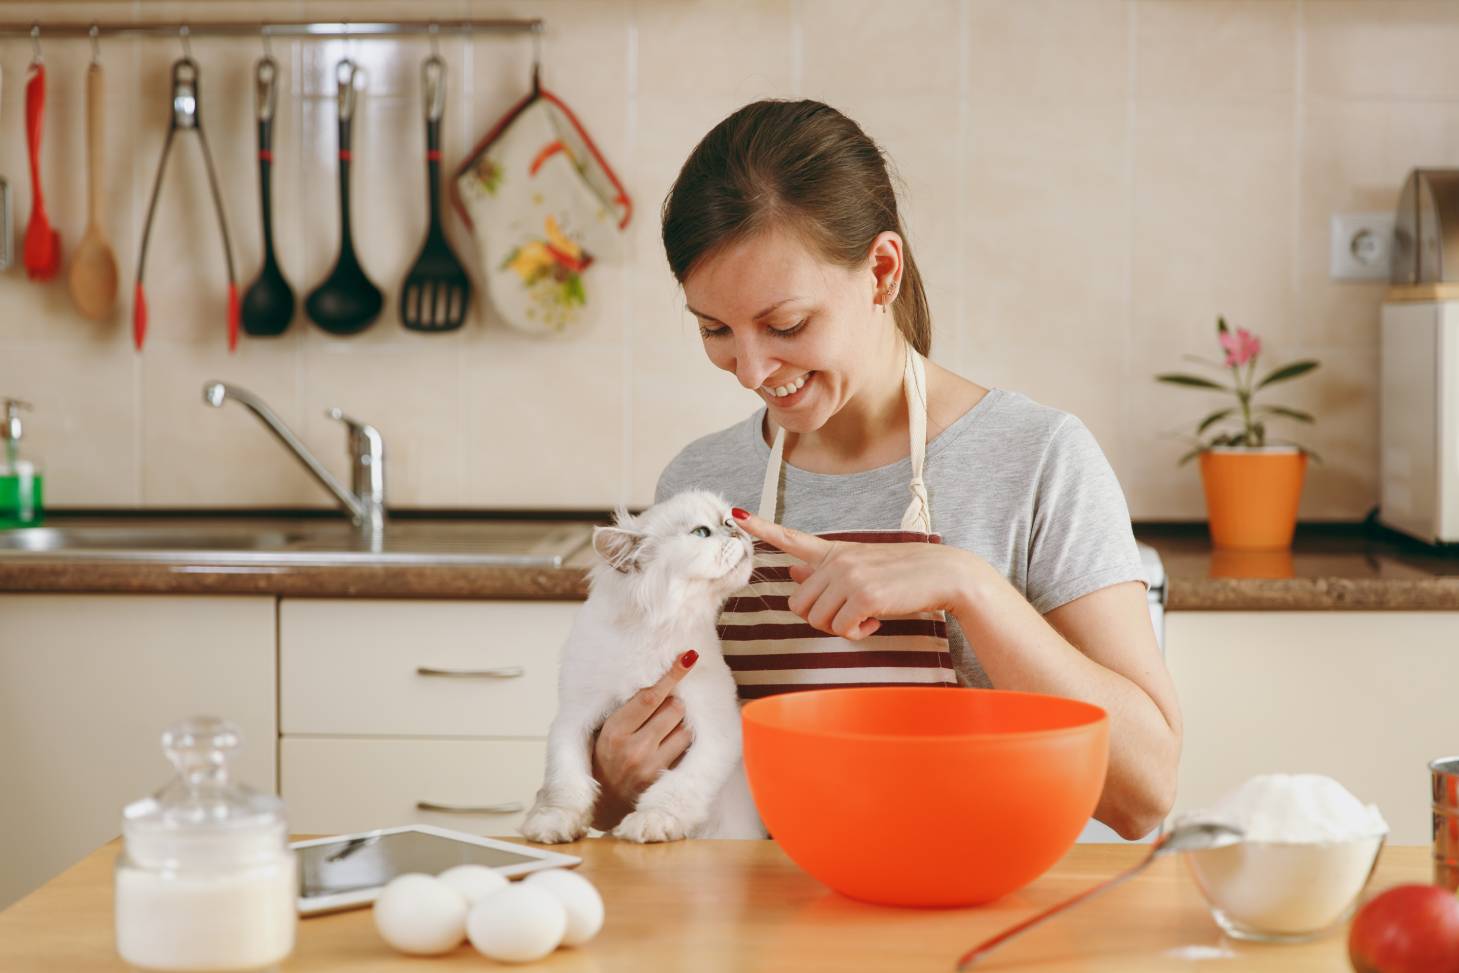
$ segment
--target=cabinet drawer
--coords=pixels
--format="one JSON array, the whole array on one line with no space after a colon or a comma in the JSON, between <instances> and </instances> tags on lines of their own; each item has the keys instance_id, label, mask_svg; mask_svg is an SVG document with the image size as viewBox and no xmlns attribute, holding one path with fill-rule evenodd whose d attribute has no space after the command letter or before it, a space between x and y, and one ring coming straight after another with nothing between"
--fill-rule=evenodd
<instances>
[{"instance_id":1,"label":"cabinet drawer","mask_svg":"<svg viewBox=\"0 0 1459 973\"><path fill-rule=\"evenodd\" d=\"M530 807L545 774L545 741L522 740L426 740L285 738L280 742L281 791L292 833L325 834L360 831L416 823L426 823L482 835L512 835ZM421 809L421 803L475 810L458 812Z\"/></svg>"},{"instance_id":2,"label":"cabinet drawer","mask_svg":"<svg viewBox=\"0 0 1459 973\"><path fill-rule=\"evenodd\" d=\"M349 599L282 599L279 612L281 733L357 736L545 736L556 709L557 660L581 602L364 601Z\"/></svg>"}]
</instances>

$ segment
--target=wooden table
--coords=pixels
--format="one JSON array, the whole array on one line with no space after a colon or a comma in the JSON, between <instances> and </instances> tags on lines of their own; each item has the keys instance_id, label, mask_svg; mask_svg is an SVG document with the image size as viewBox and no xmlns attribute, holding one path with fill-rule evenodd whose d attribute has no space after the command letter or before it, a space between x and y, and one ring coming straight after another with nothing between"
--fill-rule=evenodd
<instances>
[{"instance_id":1,"label":"wooden table","mask_svg":"<svg viewBox=\"0 0 1459 973\"><path fill-rule=\"evenodd\" d=\"M640 846L604 838L563 847L585 859L580 871L594 881L607 903L607 923L598 938L580 949L561 949L529 969L586 973L777 971L949 971L962 951L1007 926L1138 861L1143 847L1079 844L1044 877L1020 892L983 908L935 911L874 907L840 897L803 873L770 841L696 841ZM1167 857L1142 875L1008 944L975 968L991 970L1110 971L1178 970L1349 971L1344 932L1302 945L1265 945L1231 941L1218 931L1182 862ZM111 842L0 915L0 970L11 972L125 970L113 947L112 870L119 843ZM446 958L412 958L393 953L376 934L368 909L301 920L295 951L283 971L408 972L498 968L466 944ZM1428 847L1387 847L1369 893L1400 883L1431 881Z\"/></svg>"}]
</instances>

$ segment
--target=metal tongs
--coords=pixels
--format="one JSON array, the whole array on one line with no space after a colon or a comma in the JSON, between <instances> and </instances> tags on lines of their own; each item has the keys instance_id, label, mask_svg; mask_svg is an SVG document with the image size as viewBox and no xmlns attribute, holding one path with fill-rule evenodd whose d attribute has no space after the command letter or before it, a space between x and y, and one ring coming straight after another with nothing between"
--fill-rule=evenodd
<instances>
[{"instance_id":1,"label":"metal tongs","mask_svg":"<svg viewBox=\"0 0 1459 973\"><path fill-rule=\"evenodd\" d=\"M239 320L239 303L233 259L219 188L199 113L199 67L192 58L186 56L173 63L172 70L171 122L163 147L147 213L138 261L133 316L135 346L140 351L144 342L147 320L147 308L143 285L143 275L148 244L167 161L175 136L179 130L193 130L197 132L222 239L228 277L228 343L230 351L236 349Z\"/></svg>"}]
</instances>

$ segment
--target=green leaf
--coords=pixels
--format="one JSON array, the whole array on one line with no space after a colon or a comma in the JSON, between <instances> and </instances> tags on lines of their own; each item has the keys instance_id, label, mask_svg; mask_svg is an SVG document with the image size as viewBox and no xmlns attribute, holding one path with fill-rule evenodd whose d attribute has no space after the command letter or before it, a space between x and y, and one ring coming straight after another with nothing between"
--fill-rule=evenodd
<instances>
[{"instance_id":1,"label":"green leaf","mask_svg":"<svg viewBox=\"0 0 1459 973\"><path fill-rule=\"evenodd\" d=\"M1230 386L1224 385L1203 377L1177 373L1167 373L1154 376L1158 381L1184 386L1211 389L1225 391L1234 391Z\"/></svg>"},{"instance_id":2,"label":"green leaf","mask_svg":"<svg viewBox=\"0 0 1459 973\"><path fill-rule=\"evenodd\" d=\"M1259 411L1281 416L1308 423L1315 423L1315 418L1308 413L1293 409L1281 406L1262 406Z\"/></svg>"},{"instance_id":3,"label":"green leaf","mask_svg":"<svg viewBox=\"0 0 1459 973\"><path fill-rule=\"evenodd\" d=\"M1223 316L1218 315L1218 333L1223 335L1229 333L1229 329L1225 321Z\"/></svg>"},{"instance_id":4,"label":"green leaf","mask_svg":"<svg viewBox=\"0 0 1459 973\"><path fill-rule=\"evenodd\" d=\"M1205 450L1205 446L1197 446L1179 458L1177 466L1182 466L1201 453Z\"/></svg>"},{"instance_id":5,"label":"green leaf","mask_svg":"<svg viewBox=\"0 0 1459 973\"><path fill-rule=\"evenodd\" d=\"M1281 367L1266 376L1254 387L1258 390L1270 384L1290 379L1306 373L1318 367L1319 363L1314 360L1301 360Z\"/></svg>"},{"instance_id":6,"label":"green leaf","mask_svg":"<svg viewBox=\"0 0 1459 973\"><path fill-rule=\"evenodd\" d=\"M1231 408L1227 408L1212 413L1205 417L1198 426L1197 431L1198 435L1204 432L1214 423L1232 414L1235 410Z\"/></svg>"}]
</instances>

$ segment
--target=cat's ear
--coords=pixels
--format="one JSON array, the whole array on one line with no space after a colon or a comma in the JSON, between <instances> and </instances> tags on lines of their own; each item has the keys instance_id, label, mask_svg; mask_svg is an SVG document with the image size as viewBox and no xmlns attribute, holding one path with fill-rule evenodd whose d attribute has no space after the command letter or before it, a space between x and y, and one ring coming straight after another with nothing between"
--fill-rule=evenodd
<instances>
[{"instance_id":1,"label":"cat's ear","mask_svg":"<svg viewBox=\"0 0 1459 973\"><path fill-rule=\"evenodd\" d=\"M593 546L596 553L619 572L628 573L638 570L638 556L646 535L634 530L613 526L595 526L593 530Z\"/></svg>"}]
</instances>

